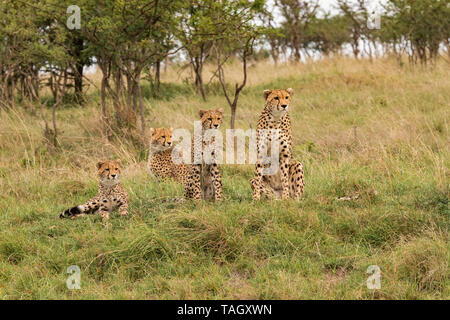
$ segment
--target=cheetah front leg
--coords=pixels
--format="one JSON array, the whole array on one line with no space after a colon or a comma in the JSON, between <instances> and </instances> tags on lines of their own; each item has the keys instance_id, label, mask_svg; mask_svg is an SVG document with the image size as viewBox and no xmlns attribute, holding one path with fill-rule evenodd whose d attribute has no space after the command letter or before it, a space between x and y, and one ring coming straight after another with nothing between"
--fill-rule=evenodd
<instances>
[{"instance_id":1,"label":"cheetah front leg","mask_svg":"<svg viewBox=\"0 0 450 320\"><path fill-rule=\"evenodd\" d=\"M184 198L187 199L191 199L192 197L192 175L191 177L192 167L189 171L184 183Z\"/></svg>"},{"instance_id":2,"label":"cheetah front leg","mask_svg":"<svg viewBox=\"0 0 450 320\"><path fill-rule=\"evenodd\" d=\"M264 198L271 199L276 199L276 195L273 189L266 183L261 179L260 189L260 193ZM254 190L255 186L255 179L252 179L250 183L253 190Z\"/></svg>"},{"instance_id":3,"label":"cheetah front leg","mask_svg":"<svg viewBox=\"0 0 450 320\"><path fill-rule=\"evenodd\" d=\"M263 142L260 146L262 151L258 150L257 151L257 160L255 166L254 177L251 181L250 183L252 187L253 191L252 196L252 200L260 200L262 188L262 184L263 174L262 176L263 168L263 159L262 155L267 150L266 146Z\"/></svg>"},{"instance_id":4,"label":"cheetah front leg","mask_svg":"<svg viewBox=\"0 0 450 320\"><path fill-rule=\"evenodd\" d=\"M108 221L109 219L110 213L112 209L112 204L110 200L108 199L102 199L100 203L99 209L99 213L102 218L104 221Z\"/></svg>"},{"instance_id":5,"label":"cheetah front leg","mask_svg":"<svg viewBox=\"0 0 450 320\"><path fill-rule=\"evenodd\" d=\"M263 174L263 164L267 162L265 158L267 156L268 146L271 142L271 138L263 131L257 130L257 160L255 166L254 177L250 183L252 187L253 191L252 196L252 200L260 200L263 188L262 184Z\"/></svg>"},{"instance_id":6,"label":"cheetah front leg","mask_svg":"<svg viewBox=\"0 0 450 320\"><path fill-rule=\"evenodd\" d=\"M188 179L186 181L184 187L184 195L185 199L191 199L192 197L192 188L191 183L188 176Z\"/></svg>"},{"instance_id":7,"label":"cheetah front leg","mask_svg":"<svg viewBox=\"0 0 450 320\"><path fill-rule=\"evenodd\" d=\"M261 161L257 161L255 168L254 178L250 181L253 191L252 196L252 200L260 200L261 194L262 174L262 169L263 169Z\"/></svg>"},{"instance_id":8,"label":"cheetah front leg","mask_svg":"<svg viewBox=\"0 0 450 320\"><path fill-rule=\"evenodd\" d=\"M210 172L213 179L214 191L215 201L222 201L223 199L223 192L222 177L217 164L213 164L212 163Z\"/></svg>"},{"instance_id":9,"label":"cheetah front leg","mask_svg":"<svg viewBox=\"0 0 450 320\"><path fill-rule=\"evenodd\" d=\"M194 166L193 164L190 168L186 178L186 180L184 184L184 195L185 199L192 199L193 195L193 180Z\"/></svg>"},{"instance_id":10,"label":"cheetah front leg","mask_svg":"<svg viewBox=\"0 0 450 320\"><path fill-rule=\"evenodd\" d=\"M299 200L301 197L303 193L304 189L304 177L303 164L298 161L294 161L291 165L289 171L289 176L291 191L291 196L296 199Z\"/></svg>"},{"instance_id":11,"label":"cheetah front leg","mask_svg":"<svg viewBox=\"0 0 450 320\"><path fill-rule=\"evenodd\" d=\"M290 149L285 141L281 140L280 163L281 178L282 190L282 199L285 200L289 199L290 195L289 174L291 155Z\"/></svg>"},{"instance_id":12,"label":"cheetah front leg","mask_svg":"<svg viewBox=\"0 0 450 320\"><path fill-rule=\"evenodd\" d=\"M284 160L285 161L281 161L280 167L281 172L282 192L282 199L284 200L289 199L290 194L289 187L289 162Z\"/></svg>"},{"instance_id":13,"label":"cheetah front leg","mask_svg":"<svg viewBox=\"0 0 450 320\"><path fill-rule=\"evenodd\" d=\"M119 208L119 214L122 216L127 216L128 214L128 205L127 203L123 203Z\"/></svg>"},{"instance_id":14,"label":"cheetah front leg","mask_svg":"<svg viewBox=\"0 0 450 320\"><path fill-rule=\"evenodd\" d=\"M201 178L201 164L195 164L197 165L192 165L191 169L190 174L185 185L185 196L187 199L191 198L197 201L203 200L202 199Z\"/></svg>"},{"instance_id":15,"label":"cheetah front leg","mask_svg":"<svg viewBox=\"0 0 450 320\"><path fill-rule=\"evenodd\" d=\"M119 213L121 216L125 216L128 215L128 209L129 205L128 203L128 199L124 197L121 197L113 199L114 202L113 205L118 207L119 209Z\"/></svg>"}]
</instances>

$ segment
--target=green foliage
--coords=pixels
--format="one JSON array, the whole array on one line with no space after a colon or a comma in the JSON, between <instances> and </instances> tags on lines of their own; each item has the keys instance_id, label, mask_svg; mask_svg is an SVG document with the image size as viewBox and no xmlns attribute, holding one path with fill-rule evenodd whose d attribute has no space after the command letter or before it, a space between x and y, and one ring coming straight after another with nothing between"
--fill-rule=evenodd
<instances>
[{"instance_id":1,"label":"green foliage","mask_svg":"<svg viewBox=\"0 0 450 320\"><path fill-rule=\"evenodd\" d=\"M419 61L425 65L429 62L435 62L438 55L441 44L447 44L450 37L450 23L448 18L450 14L450 2L447 0L389 0L385 6L386 13L382 18L385 23L385 27L380 30L380 40L388 42L393 46L401 46L395 50L406 51L410 57L410 61L415 62ZM405 49L409 46L409 50Z\"/></svg>"}]
</instances>

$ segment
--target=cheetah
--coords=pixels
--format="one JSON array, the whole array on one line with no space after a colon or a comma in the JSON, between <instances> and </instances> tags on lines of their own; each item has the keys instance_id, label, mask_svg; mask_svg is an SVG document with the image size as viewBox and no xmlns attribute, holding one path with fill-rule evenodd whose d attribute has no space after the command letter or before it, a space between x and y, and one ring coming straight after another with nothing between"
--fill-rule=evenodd
<instances>
[{"instance_id":1,"label":"cheetah","mask_svg":"<svg viewBox=\"0 0 450 320\"><path fill-rule=\"evenodd\" d=\"M151 139L148 166L150 174L159 180L164 180L168 178L172 178L179 183L185 183L189 173L190 169L188 165L183 163L175 164L172 157L173 145L172 137L173 133L173 128L151 128Z\"/></svg>"},{"instance_id":2,"label":"cheetah","mask_svg":"<svg viewBox=\"0 0 450 320\"><path fill-rule=\"evenodd\" d=\"M254 177L250 182L253 191L252 200L259 200L262 195L268 198L283 199L293 198L300 199L304 190L304 177L303 166L299 161L291 160L292 146L291 121L288 111L293 93L293 89L290 88L285 90L264 90L265 106L263 111L259 118L257 125L257 159L255 169ZM279 131L279 167L277 172L272 175L263 175L263 167L268 167L268 165L263 163L263 156L270 153L271 139L271 133L278 128ZM261 129L267 129L268 135L262 135Z\"/></svg>"},{"instance_id":3,"label":"cheetah","mask_svg":"<svg viewBox=\"0 0 450 320\"><path fill-rule=\"evenodd\" d=\"M97 163L97 166L99 178L99 192L97 196L83 204L66 210L60 214L60 218L75 218L75 217L98 212L104 220L109 220L109 213L116 207L118 207L120 215L125 216L128 214L128 208L129 204L128 199L128 194L119 181L121 170L120 160L114 160L112 161L101 161Z\"/></svg>"},{"instance_id":4,"label":"cheetah","mask_svg":"<svg viewBox=\"0 0 450 320\"><path fill-rule=\"evenodd\" d=\"M221 108L215 110L200 110L199 114L202 126L202 135L198 137L194 137L193 146L198 145L202 145L202 150L201 154L202 158L202 163L198 164L194 163L194 150L192 153L192 163L190 167L190 172L185 184L184 193L186 199L202 200L200 199L209 200L222 201L223 197L222 177L218 165L216 157L213 150L209 155L204 153L205 147L215 142L213 137L208 141L204 141L204 131L210 129L218 129L223 121L223 109ZM205 156L210 156L212 161L208 164L204 163ZM196 139L200 139L203 141L196 141Z\"/></svg>"}]
</instances>

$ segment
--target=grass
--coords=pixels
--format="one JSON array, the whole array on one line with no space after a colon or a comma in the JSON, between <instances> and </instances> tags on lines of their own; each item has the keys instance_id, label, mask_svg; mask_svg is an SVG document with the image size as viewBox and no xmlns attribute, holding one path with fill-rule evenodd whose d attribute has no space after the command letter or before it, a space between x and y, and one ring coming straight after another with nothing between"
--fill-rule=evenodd
<instances>
[{"instance_id":1,"label":"grass","mask_svg":"<svg viewBox=\"0 0 450 320\"><path fill-rule=\"evenodd\" d=\"M244 129L254 126L263 105L262 89L294 87L295 93L292 109L294 156L303 162L306 172L306 191L301 202L264 201L252 204L249 182L253 169L250 165L222 165L225 201L221 203L164 203L158 198L182 195L182 187L173 182L157 183L146 172L147 151L119 136L107 143L99 128L98 91L90 87L86 107L62 106L58 111L61 149L49 150L43 141L40 117L31 115L22 107L0 113L0 298L5 299L445 299L450 299L449 183L450 154L449 150L450 84L447 65L443 62L430 70L398 69L393 61L379 60L372 63L347 59L331 59L306 64L274 66L264 61L250 67L249 84L239 101L236 126ZM204 103L186 83L187 74L170 68L163 76L163 91L158 99L151 97L149 88L144 84L146 110L150 125L191 129L200 108L226 106L223 96L212 86ZM130 216L123 218L114 213L107 228L96 215L71 221L57 219L58 213L97 194L96 160L120 157L125 164L122 180L131 197ZM81 290L67 290L67 269L71 264L81 267ZM381 290L369 290L366 285L369 265L378 265L381 270ZM228 65L229 79L239 79L238 66ZM358 195L357 200L341 201L337 198ZM228 128L229 116L227 111L224 129Z\"/></svg>"}]
</instances>

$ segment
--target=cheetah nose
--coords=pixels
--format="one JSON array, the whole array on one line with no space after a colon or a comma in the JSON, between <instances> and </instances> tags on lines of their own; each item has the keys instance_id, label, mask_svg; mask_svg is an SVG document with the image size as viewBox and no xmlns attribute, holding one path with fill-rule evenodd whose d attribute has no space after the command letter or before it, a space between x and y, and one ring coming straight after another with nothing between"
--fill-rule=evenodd
<instances>
[{"instance_id":1,"label":"cheetah nose","mask_svg":"<svg viewBox=\"0 0 450 320\"><path fill-rule=\"evenodd\" d=\"M217 128L218 128L219 125L218 124L214 124L214 127Z\"/></svg>"},{"instance_id":2,"label":"cheetah nose","mask_svg":"<svg viewBox=\"0 0 450 320\"><path fill-rule=\"evenodd\" d=\"M172 143L173 142L167 142L167 143L169 147Z\"/></svg>"},{"instance_id":3,"label":"cheetah nose","mask_svg":"<svg viewBox=\"0 0 450 320\"><path fill-rule=\"evenodd\" d=\"M112 174L111 177L115 178L116 176L116 174Z\"/></svg>"},{"instance_id":4,"label":"cheetah nose","mask_svg":"<svg viewBox=\"0 0 450 320\"><path fill-rule=\"evenodd\" d=\"M280 106L284 109L288 108L287 107L287 106L288 105L284 104Z\"/></svg>"}]
</instances>

